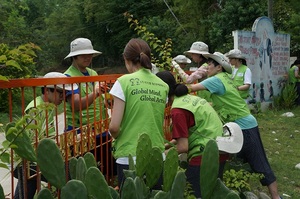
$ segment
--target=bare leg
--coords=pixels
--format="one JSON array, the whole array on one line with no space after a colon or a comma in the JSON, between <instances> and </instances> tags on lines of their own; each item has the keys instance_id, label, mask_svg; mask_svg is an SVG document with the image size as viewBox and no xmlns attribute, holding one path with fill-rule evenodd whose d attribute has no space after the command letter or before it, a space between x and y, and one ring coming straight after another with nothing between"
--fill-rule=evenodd
<instances>
[{"instance_id":1,"label":"bare leg","mask_svg":"<svg viewBox=\"0 0 300 199\"><path fill-rule=\"evenodd\" d=\"M277 181L275 181L268 186L269 192L271 195L272 199L280 199L280 197L278 193L277 185Z\"/></svg>"}]
</instances>

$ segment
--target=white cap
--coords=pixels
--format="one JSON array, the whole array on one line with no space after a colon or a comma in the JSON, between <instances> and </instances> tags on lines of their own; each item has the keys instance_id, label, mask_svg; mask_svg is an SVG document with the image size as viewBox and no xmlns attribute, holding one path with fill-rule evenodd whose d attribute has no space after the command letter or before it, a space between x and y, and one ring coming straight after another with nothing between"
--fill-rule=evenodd
<instances>
[{"instance_id":1,"label":"white cap","mask_svg":"<svg viewBox=\"0 0 300 199\"><path fill-rule=\"evenodd\" d=\"M244 59L246 58L242 55L242 52L238 49L234 49L230 50L227 54L226 52L226 56L229 58L233 58Z\"/></svg>"},{"instance_id":2,"label":"white cap","mask_svg":"<svg viewBox=\"0 0 300 199\"><path fill-rule=\"evenodd\" d=\"M187 64L191 63L191 60L184 55L178 55L172 59L177 62L179 64L180 63Z\"/></svg>"},{"instance_id":3,"label":"white cap","mask_svg":"<svg viewBox=\"0 0 300 199\"><path fill-rule=\"evenodd\" d=\"M95 50L94 51L92 44L90 40L86 38L78 38L74 40L73 40L70 45L70 52L64 59L78 55L91 54L93 54L93 58L94 57L103 53Z\"/></svg>"},{"instance_id":4,"label":"white cap","mask_svg":"<svg viewBox=\"0 0 300 199\"><path fill-rule=\"evenodd\" d=\"M227 73L231 74L232 72L232 68L227 57L223 54L219 52L215 52L212 54L204 54L202 55L206 58L210 58L214 60L220 64L226 71Z\"/></svg>"},{"instance_id":5,"label":"white cap","mask_svg":"<svg viewBox=\"0 0 300 199\"><path fill-rule=\"evenodd\" d=\"M242 149L243 143L243 134L241 129L239 125L233 122L228 122L230 123L226 123L223 127L223 136L218 136L216 139L217 144L219 149L219 151L223 151L229 153L237 153Z\"/></svg>"},{"instance_id":6,"label":"white cap","mask_svg":"<svg viewBox=\"0 0 300 199\"><path fill-rule=\"evenodd\" d=\"M59 72L50 72L46 74L42 77L45 78L55 78L68 77L64 74ZM69 91L73 89L74 90L78 89L78 87L76 83L74 83L73 86L73 88L71 84L57 84L56 87L62 89L68 90ZM49 88L53 88L56 86L52 85L48 85L45 87Z\"/></svg>"},{"instance_id":7,"label":"white cap","mask_svg":"<svg viewBox=\"0 0 300 199\"><path fill-rule=\"evenodd\" d=\"M210 53L208 51L208 45L203 42L194 42L190 48L190 50L185 52L185 54L206 54Z\"/></svg>"}]
</instances>

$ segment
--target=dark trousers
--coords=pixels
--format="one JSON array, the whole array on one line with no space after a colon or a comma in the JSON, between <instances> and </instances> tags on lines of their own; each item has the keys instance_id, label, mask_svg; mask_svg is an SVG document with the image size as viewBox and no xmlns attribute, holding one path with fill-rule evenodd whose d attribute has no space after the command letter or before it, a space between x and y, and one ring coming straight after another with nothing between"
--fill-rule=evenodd
<instances>
[{"instance_id":1,"label":"dark trousers","mask_svg":"<svg viewBox=\"0 0 300 199\"><path fill-rule=\"evenodd\" d=\"M27 186L27 197L24 196L23 179L24 181L23 176L24 169L23 171L23 166L18 166L14 171L14 177L18 179L18 182L15 191L14 199L22 199L26 198L29 199L33 199L37 189L37 177L33 177L27 180L26 184ZM30 175L32 175L36 174L36 166L32 165L30 167ZM47 181L42 174L41 176L41 180L45 182L47 182Z\"/></svg>"}]
</instances>

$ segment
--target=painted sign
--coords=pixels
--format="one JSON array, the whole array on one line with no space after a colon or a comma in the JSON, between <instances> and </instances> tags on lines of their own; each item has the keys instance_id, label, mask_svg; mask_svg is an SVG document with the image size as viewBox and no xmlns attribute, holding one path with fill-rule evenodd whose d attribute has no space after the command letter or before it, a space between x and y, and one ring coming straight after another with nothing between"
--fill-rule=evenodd
<instances>
[{"instance_id":1,"label":"painted sign","mask_svg":"<svg viewBox=\"0 0 300 199\"><path fill-rule=\"evenodd\" d=\"M283 80L289 67L290 61L290 34L283 34L275 33L272 21L267 17L258 17L252 27L252 31L233 31L234 43L234 48L241 50L247 61L247 66L251 69L252 75L252 85L250 90L250 94L255 101L265 102L272 101L273 96L278 95L282 87Z\"/></svg>"}]
</instances>

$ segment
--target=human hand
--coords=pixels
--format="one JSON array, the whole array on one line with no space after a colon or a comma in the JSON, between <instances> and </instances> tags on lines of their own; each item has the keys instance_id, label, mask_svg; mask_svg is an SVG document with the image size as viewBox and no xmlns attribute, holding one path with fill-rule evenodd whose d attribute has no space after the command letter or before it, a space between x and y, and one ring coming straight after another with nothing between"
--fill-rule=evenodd
<instances>
[{"instance_id":1,"label":"human hand","mask_svg":"<svg viewBox=\"0 0 300 199\"><path fill-rule=\"evenodd\" d=\"M199 75L203 78L203 77L207 77L208 70L204 68L202 68L200 67L197 71Z\"/></svg>"},{"instance_id":2,"label":"human hand","mask_svg":"<svg viewBox=\"0 0 300 199\"><path fill-rule=\"evenodd\" d=\"M97 97L101 95L101 84L100 86L99 82L95 82L94 90L94 94L95 93Z\"/></svg>"}]
</instances>

